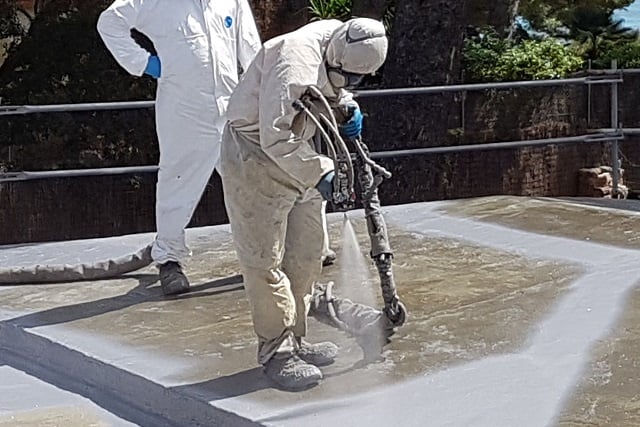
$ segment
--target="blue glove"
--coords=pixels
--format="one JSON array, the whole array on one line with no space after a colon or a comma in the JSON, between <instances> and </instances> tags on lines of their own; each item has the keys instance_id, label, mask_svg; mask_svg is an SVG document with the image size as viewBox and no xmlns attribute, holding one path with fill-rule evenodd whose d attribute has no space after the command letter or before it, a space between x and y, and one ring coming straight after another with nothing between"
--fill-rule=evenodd
<instances>
[{"instance_id":1,"label":"blue glove","mask_svg":"<svg viewBox=\"0 0 640 427\"><path fill-rule=\"evenodd\" d=\"M144 71L145 74L149 75L157 80L161 75L161 63L159 57L154 55L149 56L147 65Z\"/></svg>"},{"instance_id":2,"label":"blue glove","mask_svg":"<svg viewBox=\"0 0 640 427\"><path fill-rule=\"evenodd\" d=\"M343 136L350 139L355 139L361 136L362 129L363 123L363 116L359 107L357 107L352 110L351 118L347 122L340 126L340 130Z\"/></svg>"},{"instance_id":3,"label":"blue glove","mask_svg":"<svg viewBox=\"0 0 640 427\"><path fill-rule=\"evenodd\" d=\"M333 198L333 182L335 174L333 170L323 176L319 182L316 187L321 194L324 200L331 201Z\"/></svg>"}]
</instances>

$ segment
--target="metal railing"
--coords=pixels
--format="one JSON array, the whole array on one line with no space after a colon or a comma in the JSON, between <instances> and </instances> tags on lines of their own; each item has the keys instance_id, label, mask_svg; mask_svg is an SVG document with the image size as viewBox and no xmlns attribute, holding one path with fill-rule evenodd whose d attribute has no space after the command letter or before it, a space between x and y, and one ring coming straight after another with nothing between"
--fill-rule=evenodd
<instances>
[{"instance_id":1,"label":"metal railing","mask_svg":"<svg viewBox=\"0 0 640 427\"><path fill-rule=\"evenodd\" d=\"M623 74L640 74L640 69L620 70L614 61L610 70L592 70L588 76L562 79L468 84L405 88L401 88L355 91L354 95L358 98L390 96L410 96L435 94L449 92L461 92L491 90L503 90L536 87L552 87L574 85L595 85L606 84L611 86L611 128L593 130L590 134L555 138L467 144L452 146L443 146L372 152L371 157L375 159L421 155L517 148L531 146L553 145L567 143L591 143L612 142L613 193L617 195L620 176L620 166L618 142L624 139L625 134L640 134L640 129L623 129L618 122L618 85L623 82ZM44 113L153 108L156 101L133 101L126 102L91 103L40 105L0 106L0 116L7 116ZM154 173L158 170L158 166L133 166L129 167L118 167L48 171L29 171L0 173L0 182L23 181L56 178L108 175Z\"/></svg>"},{"instance_id":2,"label":"metal railing","mask_svg":"<svg viewBox=\"0 0 640 427\"><path fill-rule=\"evenodd\" d=\"M95 111L104 110L114 110L133 109L150 108L155 106L155 101L131 101L129 102L117 102L95 103L62 104L46 105L19 105L21 106L0 105L0 116L18 115L44 113L59 112Z\"/></svg>"},{"instance_id":3,"label":"metal railing","mask_svg":"<svg viewBox=\"0 0 640 427\"><path fill-rule=\"evenodd\" d=\"M438 93L453 92L491 90L502 90L518 88L543 87L563 86L585 84L615 84L623 82L622 72L619 71L612 76L606 75L600 76L596 75L565 79L541 80L506 82L484 83L471 84L449 85L422 87L355 91L355 96L359 97L411 95L434 94Z\"/></svg>"},{"instance_id":4,"label":"metal railing","mask_svg":"<svg viewBox=\"0 0 640 427\"><path fill-rule=\"evenodd\" d=\"M437 154L457 152L479 151L537 146L552 145L566 143L590 143L616 141L624 139L624 134L621 132L613 131L611 132L601 132L590 134L576 136L526 140L485 143L481 143L453 146L444 146L421 148L402 150L396 150L377 152L372 152L371 157L376 159L408 156L418 154L422 155L427 154Z\"/></svg>"},{"instance_id":5,"label":"metal railing","mask_svg":"<svg viewBox=\"0 0 640 427\"><path fill-rule=\"evenodd\" d=\"M159 166L133 166L131 167L114 167L104 168L82 169L73 169L49 171L32 171L10 172L0 174L0 182L7 182L24 181L44 179L92 176L105 176L112 175L133 174L156 173Z\"/></svg>"},{"instance_id":6,"label":"metal railing","mask_svg":"<svg viewBox=\"0 0 640 427\"><path fill-rule=\"evenodd\" d=\"M523 81L451 85L404 88L367 90L354 91L354 96L360 98L386 96L400 96L434 94L448 92L491 90L502 90L529 87L547 87L586 84L614 84L623 82L622 69L612 77L608 75L600 76L590 76L566 79ZM151 108L155 106L155 101L126 101L124 102L88 103L41 105L22 105L16 106L0 105L0 116L18 115L44 113L130 109Z\"/></svg>"}]
</instances>

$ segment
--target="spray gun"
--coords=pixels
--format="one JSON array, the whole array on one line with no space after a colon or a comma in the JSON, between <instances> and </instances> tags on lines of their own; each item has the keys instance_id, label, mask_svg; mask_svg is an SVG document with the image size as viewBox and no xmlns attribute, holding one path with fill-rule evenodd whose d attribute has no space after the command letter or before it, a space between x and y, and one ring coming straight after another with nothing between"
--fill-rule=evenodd
<instances>
[{"instance_id":1,"label":"spray gun","mask_svg":"<svg viewBox=\"0 0 640 427\"><path fill-rule=\"evenodd\" d=\"M295 101L293 105L297 110L305 113L315 124L326 147L327 154L334 161L334 170L333 191L331 203L335 211L346 212L354 208L356 197L354 186L355 178L352 156L345 142L338 132L338 124L330 106L323 94L316 87L311 86L300 99Z\"/></svg>"},{"instance_id":2,"label":"spray gun","mask_svg":"<svg viewBox=\"0 0 640 427\"><path fill-rule=\"evenodd\" d=\"M348 159L343 156L337 153L337 157L333 158L334 164L334 168L333 193L331 203L335 211L342 212L347 212L355 207L356 194L354 188L354 175L351 158Z\"/></svg>"},{"instance_id":3,"label":"spray gun","mask_svg":"<svg viewBox=\"0 0 640 427\"><path fill-rule=\"evenodd\" d=\"M329 105L327 100L317 87L311 86L301 99L294 101L294 107L300 111L304 111L307 115L316 125L327 148L328 154L334 162L334 190L331 202L335 211L344 212L355 208L356 193L354 187L355 177L354 162L359 162L369 167L373 175L373 181L362 187L362 199L367 199L371 192L375 192L383 180L391 178L392 174L384 168L373 161L370 157L368 149L360 137L347 140L353 148L351 151L338 131L338 126L334 111L340 116L341 122L345 122L349 120L358 106L348 103L334 110ZM320 112L318 107L314 101L319 101L325 110Z\"/></svg>"},{"instance_id":4,"label":"spray gun","mask_svg":"<svg viewBox=\"0 0 640 427\"><path fill-rule=\"evenodd\" d=\"M368 170L364 173L356 173L361 185L361 190L360 199L365 200L370 198L373 192L375 192L381 183L386 179L390 179L393 174L371 159L368 148L360 136L355 138L349 138L348 141L354 149L351 157L356 169L360 172L363 166L366 166ZM342 121L346 122L350 120L358 106L354 103L348 102L336 111L342 116ZM372 181L361 182L368 174L372 174Z\"/></svg>"},{"instance_id":5,"label":"spray gun","mask_svg":"<svg viewBox=\"0 0 640 427\"><path fill-rule=\"evenodd\" d=\"M354 207L356 198L355 181L357 176L359 187L359 198L364 208L371 245L371 256L379 273L383 297L385 304L383 311L391 328L405 324L407 313L397 294L392 268L393 255L390 246L378 196L378 187L383 180L391 177L391 173L370 158L369 150L360 137L347 140L353 147L352 154L340 134L335 113L343 116L342 121L348 121L355 109L347 103L343 108L332 109L324 96L318 88L311 86L301 99L294 102L294 107L300 111L304 111L316 125L319 133L326 145L328 154L334 161L335 170L333 199L332 203L334 210L346 212Z\"/></svg>"},{"instance_id":6,"label":"spray gun","mask_svg":"<svg viewBox=\"0 0 640 427\"><path fill-rule=\"evenodd\" d=\"M378 189L383 180L391 178L391 173L371 159L368 148L361 137L349 139L350 144L354 147L355 152L352 158L358 181L360 192L359 196L364 209L371 243L371 256L379 273L385 306L384 313L393 326L402 325L406 320L406 309L399 299L396 290L392 268L393 254L388 239L385 222L381 212ZM357 106L347 103L342 112L345 122L351 118Z\"/></svg>"}]
</instances>

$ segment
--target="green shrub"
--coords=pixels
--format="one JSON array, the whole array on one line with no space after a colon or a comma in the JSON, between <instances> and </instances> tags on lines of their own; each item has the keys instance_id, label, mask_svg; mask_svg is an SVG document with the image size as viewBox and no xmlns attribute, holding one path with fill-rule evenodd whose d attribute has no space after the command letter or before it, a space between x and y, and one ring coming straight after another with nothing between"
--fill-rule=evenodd
<instances>
[{"instance_id":1,"label":"green shrub","mask_svg":"<svg viewBox=\"0 0 640 427\"><path fill-rule=\"evenodd\" d=\"M345 20L349 18L351 14L352 4L352 0L310 0L310 4L309 8L312 16L311 20L328 19L336 19Z\"/></svg>"},{"instance_id":2,"label":"green shrub","mask_svg":"<svg viewBox=\"0 0 640 427\"><path fill-rule=\"evenodd\" d=\"M540 40L525 40L518 43L512 43L499 37L494 33L490 32L467 40L464 49L464 63L465 81L471 82L531 80L562 78L580 69L583 64L583 60L578 53L551 38Z\"/></svg>"},{"instance_id":3,"label":"green shrub","mask_svg":"<svg viewBox=\"0 0 640 427\"><path fill-rule=\"evenodd\" d=\"M463 55L463 63L465 80L470 82L493 81L501 80L496 68L501 58L509 47L509 43L504 39L498 37L495 32L491 31L473 38L469 38L465 40Z\"/></svg>"},{"instance_id":4,"label":"green shrub","mask_svg":"<svg viewBox=\"0 0 640 427\"><path fill-rule=\"evenodd\" d=\"M621 41L608 43L602 46L599 57L592 62L592 68L605 69L610 68L612 60L616 59L619 68L640 68L640 41L636 40L631 41Z\"/></svg>"},{"instance_id":5,"label":"green shrub","mask_svg":"<svg viewBox=\"0 0 640 427\"><path fill-rule=\"evenodd\" d=\"M352 17L353 0L309 0L309 6L311 21L323 19L337 19L345 21ZM369 15L364 16L381 19L388 34L389 34L395 18L396 0L386 0L382 6L384 6L383 10L368 10ZM380 16L377 16L377 12L380 12Z\"/></svg>"},{"instance_id":6,"label":"green shrub","mask_svg":"<svg viewBox=\"0 0 640 427\"><path fill-rule=\"evenodd\" d=\"M507 50L502 57L498 67L499 72L505 80L551 79L564 77L580 69L584 63L582 57L570 49L551 39L539 40L527 40Z\"/></svg>"}]
</instances>

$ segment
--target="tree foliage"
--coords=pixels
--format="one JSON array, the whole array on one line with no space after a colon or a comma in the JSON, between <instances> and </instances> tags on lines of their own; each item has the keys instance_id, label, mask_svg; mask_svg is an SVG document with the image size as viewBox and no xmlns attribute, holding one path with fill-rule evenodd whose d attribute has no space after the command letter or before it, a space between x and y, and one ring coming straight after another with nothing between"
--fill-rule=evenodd
<instances>
[{"instance_id":1,"label":"tree foliage","mask_svg":"<svg viewBox=\"0 0 640 427\"><path fill-rule=\"evenodd\" d=\"M608 41L604 41L600 46L599 56L591 63L592 68L601 69L606 69L610 68L612 61L616 59L618 68L640 68L640 41L636 40L625 40L616 42Z\"/></svg>"},{"instance_id":2,"label":"tree foliage","mask_svg":"<svg viewBox=\"0 0 640 427\"><path fill-rule=\"evenodd\" d=\"M395 16L396 0L309 0L309 9L312 21L323 19L333 19L346 20L354 16L359 16L382 20L389 33Z\"/></svg>"},{"instance_id":3,"label":"tree foliage","mask_svg":"<svg viewBox=\"0 0 640 427\"><path fill-rule=\"evenodd\" d=\"M465 81L472 82L501 81L528 80L562 78L580 69L583 65L583 60L577 52L551 38L540 40L526 40L519 42L513 42L500 37L495 32L486 31L465 41L463 65L464 64Z\"/></svg>"},{"instance_id":4,"label":"tree foliage","mask_svg":"<svg viewBox=\"0 0 640 427\"><path fill-rule=\"evenodd\" d=\"M343 20L347 19L351 16L352 0L310 0L310 4L309 8L311 13L311 20L332 19L338 19Z\"/></svg>"},{"instance_id":5,"label":"tree foliage","mask_svg":"<svg viewBox=\"0 0 640 427\"><path fill-rule=\"evenodd\" d=\"M614 10L626 7L633 3L635 0L521 0L519 7L519 15L531 24L533 29L551 34L555 34L561 27L570 28L575 17L575 11L580 8L601 10L605 13L613 13Z\"/></svg>"},{"instance_id":6,"label":"tree foliage","mask_svg":"<svg viewBox=\"0 0 640 427\"><path fill-rule=\"evenodd\" d=\"M590 60L594 65L599 67L611 60L616 55L624 55L624 59L619 57L620 63L633 63L637 61L631 56L636 52L634 43L638 36L638 31L624 27L622 19L615 19L614 14L616 10L630 5L634 0L521 0L520 14L536 33L533 37L544 36L557 38L571 44L571 48L586 60ZM520 31L525 37L532 36L531 32Z\"/></svg>"},{"instance_id":7,"label":"tree foliage","mask_svg":"<svg viewBox=\"0 0 640 427\"><path fill-rule=\"evenodd\" d=\"M623 19L614 20L613 15L613 11L607 11L592 7L578 7L572 12L569 30L569 37L579 43L580 50L584 51L586 59L596 60L600 55L601 45L607 41L614 42L621 40L634 40L638 37L638 32L622 25Z\"/></svg>"}]
</instances>

